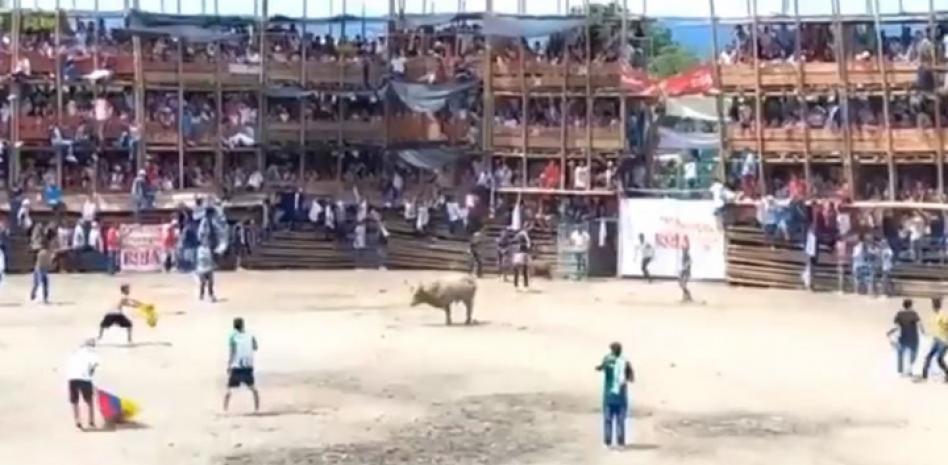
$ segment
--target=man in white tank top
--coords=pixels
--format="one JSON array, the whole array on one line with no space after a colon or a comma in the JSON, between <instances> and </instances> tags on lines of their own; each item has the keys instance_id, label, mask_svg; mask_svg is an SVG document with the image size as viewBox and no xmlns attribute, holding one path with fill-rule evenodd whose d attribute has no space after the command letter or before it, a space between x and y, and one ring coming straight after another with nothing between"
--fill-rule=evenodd
<instances>
[{"instance_id":1,"label":"man in white tank top","mask_svg":"<svg viewBox=\"0 0 948 465\"><path fill-rule=\"evenodd\" d=\"M224 411L228 409L232 389L236 388L243 384L247 386L252 392L254 401L254 412L259 411L259 394L255 386L254 371L254 355L258 347L255 337L245 331L243 318L234 318L233 325L234 330L229 339L228 381L223 403Z\"/></svg>"}]
</instances>

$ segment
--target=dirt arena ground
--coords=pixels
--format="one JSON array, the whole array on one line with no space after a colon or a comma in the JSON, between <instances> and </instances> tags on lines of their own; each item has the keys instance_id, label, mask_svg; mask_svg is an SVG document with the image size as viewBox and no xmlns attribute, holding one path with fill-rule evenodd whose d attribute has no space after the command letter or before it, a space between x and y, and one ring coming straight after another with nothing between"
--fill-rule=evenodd
<instances>
[{"instance_id":1,"label":"dirt arena ground","mask_svg":"<svg viewBox=\"0 0 948 465\"><path fill-rule=\"evenodd\" d=\"M948 422L948 386L938 380L918 385L895 376L894 357L884 337L897 302L846 296L738 289L715 284L694 285L699 304L681 306L675 284L620 281L582 283L538 281L534 292L520 293L492 278L481 281L474 327L444 327L441 313L426 307L409 308L406 280L413 282L435 274L362 271L354 272L240 272L219 275L219 293L226 301L216 305L197 303L193 277L177 275L53 276L53 306L26 303L28 276L12 276L0 286L0 451L3 463L92 465L129 464L319 465L328 464L663 464L929 464L942 457ZM163 315L156 329L148 329L137 319L137 346L124 347L124 333L113 329L98 349L104 361L96 377L99 385L141 403L139 427L103 432L78 432L71 423L62 370L68 355L86 337L94 335L101 315L114 299L120 281L131 282L135 296L156 303ZM639 377L633 388L632 446L621 452L600 446L600 375L593 370L613 339L623 342ZM250 393L237 391L229 415L220 411L230 319L240 315L259 340L257 378L263 401L262 414L252 416ZM917 302L923 317L930 316L928 302Z\"/></svg>"}]
</instances>

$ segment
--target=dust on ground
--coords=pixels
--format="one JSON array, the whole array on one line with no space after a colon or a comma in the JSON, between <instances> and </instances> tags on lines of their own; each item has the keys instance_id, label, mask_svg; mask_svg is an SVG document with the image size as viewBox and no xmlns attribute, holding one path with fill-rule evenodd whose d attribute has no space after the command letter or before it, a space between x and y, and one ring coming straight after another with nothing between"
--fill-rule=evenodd
<instances>
[{"instance_id":1,"label":"dust on ground","mask_svg":"<svg viewBox=\"0 0 948 465\"><path fill-rule=\"evenodd\" d=\"M439 310L410 306L406 282L438 276L433 273L347 271L343 272L239 272L219 275L219 293L227 300L217 305L197 302L194 277L181 275L52 276L54 306L27 303L28 276L11 276L0 287L0 435L0 457L18 457L25 464L200 464L219 465L630 464L926 464L941 453L942 436L948 429L948 386L940 382L914 384L895 375L894 358L884 336L898 302L854 297L728 288L714 283L694 286L701 305L678 305L675 283L537 281L534 292L515 292L512 286L491 278L481 281L475 312L479 325L445 327ZM122 331L112 329L98 349L104 362L96 376L99 386L137 401L143 409L136 425L112 431L79 433L71 423L63 371L66 357L84 338L95 335L100 317L113 303L120 282L131 282L136 298L156 303L162 318L153 330L136 321L135 346L126 347ZM600 375L593 370L612 340L621 341L636 370L629 427L630 447L617 452L601 446ZM248 393L236 392L230 413L221 412L228 335L233 317L242 316L261 344L256 367L264 411L252 415Z\"/></svg>"}]
</instances>

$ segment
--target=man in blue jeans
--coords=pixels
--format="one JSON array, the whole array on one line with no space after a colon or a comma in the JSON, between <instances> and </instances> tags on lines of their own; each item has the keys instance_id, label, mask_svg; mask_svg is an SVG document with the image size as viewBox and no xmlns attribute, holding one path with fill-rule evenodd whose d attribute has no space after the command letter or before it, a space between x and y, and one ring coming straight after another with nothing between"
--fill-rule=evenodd
<instances>
[{"instance_id":1,"label":"man in blue jeans","mask_svg":"<svg viewBox=\"0 0 948 465\"><path fill-rule=\"evenodd\" d=\"M634 374L630 364L622 355L622 348L620 343L614 341L610 346L610 352L595 369L604 373L603 398L604 442L607 447L611 447L613 443L613 431L615 431L615 444L620 447L625 446L625 421L628 410L628 402L627 383L633 382Z\"/></svg>"},{"instance_id":2,"label":"man in blue jeans","mask_svg":"<svg viewBox=\"0 0 948 465\"><path fill-rule=\"evenodd\" d=\"M42 288L42 300L44 304L49 304L49 283L48 274L51 268L56 255L54 251L52 251L48 242L46 242L36 255L35 264L33 274L33 283L30 295L30 300L35 301L37 297L37 291Z\"/></svg>"}]
</instances>

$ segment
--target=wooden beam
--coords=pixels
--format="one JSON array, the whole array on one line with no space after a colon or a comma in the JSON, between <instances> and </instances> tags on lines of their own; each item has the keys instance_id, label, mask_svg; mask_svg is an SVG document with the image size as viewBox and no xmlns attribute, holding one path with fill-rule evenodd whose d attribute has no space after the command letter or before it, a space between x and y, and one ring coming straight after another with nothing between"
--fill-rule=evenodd
<instances>
[{"instance_id":1,"label":"wooden beam","mask_svg":"<svg viewBox=\"0 0 948 465\"><path fill-rule=\"evenodd\" d=\"M758 168L758 184L761 195L766 195L768 191L767 186L764 151L765 148L763 138L763 94L761 90L762 85L761 78L761 68L759 44L759 21L757 9L757 0L751 0L752 22L752 30L751 35L755 82L755 128Z\"/></svg>"},{"instance_id":2,"label":"wooden beam","mask_svg":"<svg viewBox=\"0 0 948 465\"><path fill-rule=\"evenodd\" d=\"M877 65L881 73L883 96L883 113L886 142L887 168L889 189L888 196L889 200L895 200L895 192L897 187L896 180L896 169L894 156L893 137L891 123L891 116L887 59L886 61L884 46L882 39L882 26L879 16L879 4L878 0L873 0L876 39L877 47ZM853 184L852 188L854 197L857 190ZM839 56L836 61L840 61Z\"/></svg>"},{"instance_id":3,"label":"wooden beam","mask_svg":"<svg viewBox=\"0 0 948 465\"><path fill-rule=\"evenodd\" d=\"M797 76L797 90L796 95L797 101L800 106L800 113L804 139L804 182L807 187L807 195L812 195L812 174L810 140L810 130L809 125L806 120L807 115L806 100L805 60L804 53L802 49L802 24L800 20L799 7L799 0L793 0L794 12L794 19L796 28L795 39L795 68Z\"/></svg>"},{"instance_id":4,"label":"wooden beam","mask_svg":"<svg viewBox=\"0 0 948 465\"><path fill-rule=\"evenodd\" d=\"M937 90L930 95L934 101L934 108L935 116L934 120L938 146L937 144L936 180L937 190L939 200L945 193L944 167L945 161L944 147L945 139L943 131L941 97ZM934 0L929 0L929 38L932 44L930 49L932 53L930 65L930 71L934 74L937 88L938 84L938 53L937 28L935 16Z\"/></svg>"},{"instance_id":5,"label":"wooden beam","mask_svg":"<svg viewBox=\"0 0 948 465\"><path fill-rule=\"evenodd\" d=\"M718 125L719 141L719 159L715 171L716 175L722 182L726 181L726 177L727 165L731 154L730 153L727 140L727 122L724 116L723 87L721 73L721 67L719 61L719 47L717 33L717 21L715 6L715 0L708 0L710 16L710 30L712 51L713 85L716 90L715 95L715 106Z\"/></svg>"}]
</instances>

